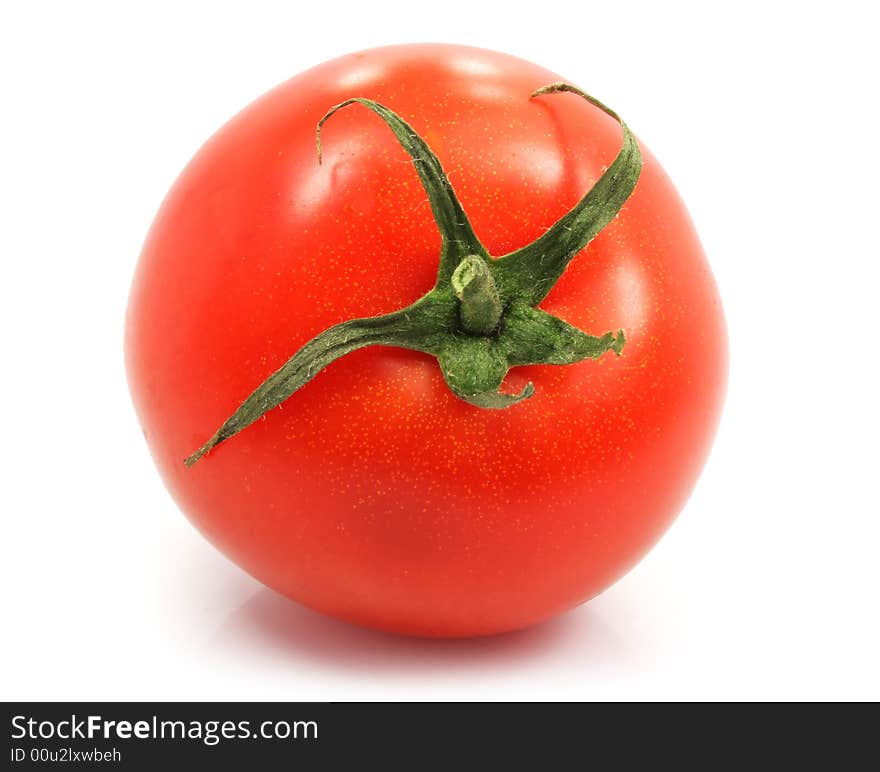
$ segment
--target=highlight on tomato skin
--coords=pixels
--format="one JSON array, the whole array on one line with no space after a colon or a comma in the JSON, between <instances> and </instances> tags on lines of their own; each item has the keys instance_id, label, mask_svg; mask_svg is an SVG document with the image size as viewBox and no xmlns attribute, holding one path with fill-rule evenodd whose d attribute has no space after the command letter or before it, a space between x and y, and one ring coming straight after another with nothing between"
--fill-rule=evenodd
<instances>
[{"instance_id":1,"label":"highlight on tomato skin","mask_svg":"<svg viewBox=\"0 0 880 772\"><path fill-rule=\"evenodd\" d=\"M219 549L264 584L318 611L361 625L406 634L439 637L486 635L526 627L589 600L629 570L669 527L697 480L714 435L723 400L727 361L726 333L718 292L689 215L669 179L646 147L618 119L628 111L605 94L600 102L555 73L505 54L461 46L415 45L374 49L336 59L302 73L255 101L210 138L174 183L147 236L131 289L126 324L126 361L133 402L162 479L188 518ZM321 164L314 143L320 121Z\"/></svg>"}]
</instances>

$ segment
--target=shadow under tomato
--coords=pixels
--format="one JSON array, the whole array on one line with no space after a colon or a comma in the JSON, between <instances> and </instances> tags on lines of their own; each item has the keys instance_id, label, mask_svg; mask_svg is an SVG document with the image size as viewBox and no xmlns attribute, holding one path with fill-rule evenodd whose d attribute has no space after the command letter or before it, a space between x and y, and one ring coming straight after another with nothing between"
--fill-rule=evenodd
<instances>
[{"instance_id":1,"label":"shadow under tomato","mask_svg":"<svg viewBox=\"0 0 880 772\"><path fill-rule=\"evenodd\" d=\"M591 606L582 606L569 613L524 630L486 637L462 639L431 639L407 637L365 629L329 618L301 606L268 589L260 589L231 614L218 630L215 639L221 648L244 649L291 660L306 660L336 669L343 668L375 674L436 671L501 669L542 660L562 660L569 666L573 664L600 666L604 663L628 659L627 646Z\"/></svg>"}]
</instances>

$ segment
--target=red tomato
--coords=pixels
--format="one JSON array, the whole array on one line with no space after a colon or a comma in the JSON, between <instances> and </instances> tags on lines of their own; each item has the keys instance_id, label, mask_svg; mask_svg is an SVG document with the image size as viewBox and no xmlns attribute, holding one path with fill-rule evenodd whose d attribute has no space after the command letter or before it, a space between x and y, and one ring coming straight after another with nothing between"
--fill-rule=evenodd
<instances>
[{"instance_id":1,"label":"red tomato","mask_svg":"<svg viewBox=\"0 0 880 772\"><path fill-rule=\"evenodd\" d=\"M364 348L337 360L297 393L189 469L182 462L276 369L313 336L344 320L387 313L408 305L432 288L437 276L440 236L414 167L384 121L358 104L341 111L323 128L323 165L315 157L315 125L330 107L354 96L377 100L409 122L440 159L477 235L492 256L501 256L535 240L580 200L621 149L621 127L601 110L570 93L530 99L532 91L560 77L519 59L483 50L438 44L375 49L337 59L295 77L254 102L210 139L175 182L147 238L132 287L126 331L127 368L135 406L160 473L182 510L212 543L260 581L309 607L361 625L424 636L472 636L522 628L594 597L634 565L667 528L685 501L706 457L722 403L726 369L726 334L718 294L690 219L670 181L645 147L639 183L619 215L573 261L539 307L592 334L623 328L628 340L622 353L570 364L515 367L504 382L507 393L534 383L535 396L504 410L484 410L455 398L429 354L383 346Z\"/></svg>"}]
</instances>

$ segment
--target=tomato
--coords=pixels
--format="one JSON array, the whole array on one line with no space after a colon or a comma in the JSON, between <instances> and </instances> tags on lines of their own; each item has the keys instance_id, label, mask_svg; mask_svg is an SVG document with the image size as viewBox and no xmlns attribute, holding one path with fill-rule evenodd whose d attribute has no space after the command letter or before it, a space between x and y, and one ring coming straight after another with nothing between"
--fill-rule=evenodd
<instances>
[{"instance_id":1,"label":"tomato","mask_svg":"<svg viewBox=\"0 0 880 772\"><path fill-rule=\"evenodd\" d=\"M333 60L295 77L257 100L211 137L175 182L147 237L133 283L126 322L126 358L131 392L144 433L164 481L187 516L213 544L264 584L314 609L365 626L424 636L473 636L525 627L589 600L632 567L668 527L690 493L707 454L722 404L726 373L726 332L717 290L688 214L663 170L642 144L639 180L617 216L571 259L546 296L527 281L517 286L531 299L521 314L549 314L595 336L607 348L575 363L514 366L503 381L502 394L533 395L501 410L469 404L470 360L386 344L359 348L331 363L308 383L188 468L183 461L231 417L251 393L306 343L340 322L388 314L415 302L435 287L442 246L434 208L400 140L369 104L383 105L406 122L438 158L482 248L486 266L502 271L505 256L533 243L573 208L623 152L621 124L576 93L531 94L560 76L508 55L457 46L415 45L374 49ZM483 356L515 323L508 276L499 281L502 314L482 332L454 330L446 338ZM316 160L315 127L330 108L357 96L375 101L341 108L322 128L323 162Z\"/></svg>"}]
</instances>

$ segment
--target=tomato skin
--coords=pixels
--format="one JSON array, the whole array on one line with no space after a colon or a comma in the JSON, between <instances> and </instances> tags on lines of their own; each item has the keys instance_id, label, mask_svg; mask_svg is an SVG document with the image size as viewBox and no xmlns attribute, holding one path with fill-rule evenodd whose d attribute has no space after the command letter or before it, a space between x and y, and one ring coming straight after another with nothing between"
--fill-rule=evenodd
<instances>
[{"instance_id":1,"label":"tomato skin","mask_svg":"<svg viewBox=\"0 0 880 772\"><path fill-rule=\"evenodd\" d=\"M621 129L609 116L571 94L528 99L534 89L562 78L523 60L479 49L434 44L375 49L337 59L301 74L254 102L210 139L175 182L148 235L133 283L126 325L126 362L135 406L160 474L185 514L222 551L263 583L312 608L362 625L423 636L472 636L525 627L594 597L634 565L669 526L686 499L705 460L718 419L726 380L726 333L717 290L688 214L666 175L645 147L642 178L619 216L574 261L540 307L594 335L623 327L629 340L622 354L570 365L514 368L506 379L507 392L533 381L536 396L505 411L480 410L455 398L444 384L435 359L415 352L383 347L365 348L334 363L285 403L188 470L182 461L224 421L249 393L314 335L343 320L397 310L430 290L436 277L440 238L415 171L386 125L357 105L335 115L325 128L323 165L315 159L314 126L329 107L355 95L375 99L407 119L438 155L481 241L497 257L531 242L578 201L615 157L621 145Z\"/></svg>"}]
</instances>

